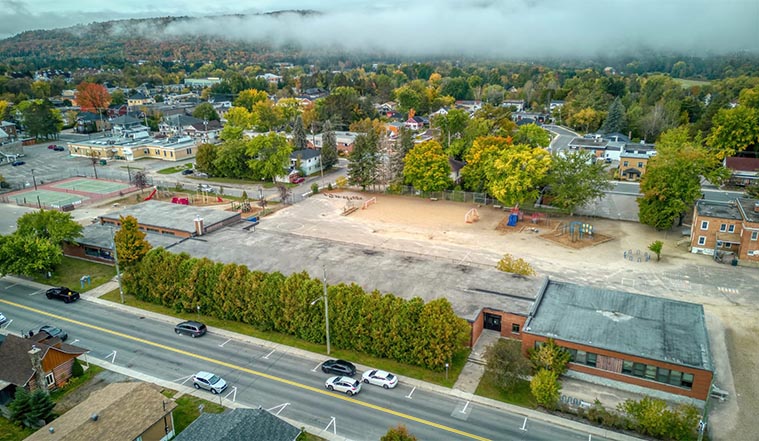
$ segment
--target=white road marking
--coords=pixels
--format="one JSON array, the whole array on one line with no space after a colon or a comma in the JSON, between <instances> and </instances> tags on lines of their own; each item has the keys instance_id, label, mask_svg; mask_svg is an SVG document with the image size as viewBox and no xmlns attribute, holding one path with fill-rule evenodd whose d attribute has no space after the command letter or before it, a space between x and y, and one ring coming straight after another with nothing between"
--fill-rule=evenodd
<instances>
[{"instance_id":1,"label":"white road marking","mask_svg":"<svg viewBox=\"0 0 759 441\"><path fill-rule=\"evenodd\" d=\"M262 357L265 359L269 359L269 356L273 354L275 351L275 349L272 349L270 353L269 352L266 356Z\"/></svg>"},{"instance_id":2,"label":"white road marking","mask_svg":"<svg viewBox=\"0 0 759 441\"><path fill-rule=\"evenodd\" d=\"M224 347L225 344L232 340L231 338L221 344L220 344L217 346Z\"/></svg>"},{"instance_id":3,"label":"white road marking","mask_svg":"<svg viewBox=\"0 0 759 441\"><path fill-rule=\"evenodd\" d=\"M525 417L523 424L523 426L519 429L526 432L527 431L526 427L527 421L527 417Z\"/></svg>"},{"instance_id":4,"label":"white road marking","mask_svg":"<svg viewBox=\"0 0 759 441\"><path fill-rule=\"evenodd\" d=\"M318 368L323 364L321 363L319 363L316 367L312 369L312 372L316 372Z\"/></svg>"},{"instance_id":5,"label":"white road marking","mask_svg":"<svg viewBox=\"0 0 759 441\"><path fill-rule=\"evenodd\" d=\"M470 403L470 401L467 401L463 408L462 407L461 413L466 413L466 409L467 409Z\"/></svg>"},{"instance_id":6,"label":"white road marking","mask_svg":"<svg viewBox=\"0 0 759 441\"><path fill-rule=\"evenodd\" d=\"M416 388L415 386L411 391L406 397L407 398L412 399L412 395Z\"/></svg>"},{"instance_id":7,"label":"white road marking","mask_svg":"<svg viewBox=\"0 0 759 441\"><path fill-rule=\"evenodd\" d=\"M280 409L274 414L277 416L289 405L291 404L289 403L284 403L266 410L268 411L266 412L272 412L272 410L276 409Z\"/></svg>"}]
</instances>

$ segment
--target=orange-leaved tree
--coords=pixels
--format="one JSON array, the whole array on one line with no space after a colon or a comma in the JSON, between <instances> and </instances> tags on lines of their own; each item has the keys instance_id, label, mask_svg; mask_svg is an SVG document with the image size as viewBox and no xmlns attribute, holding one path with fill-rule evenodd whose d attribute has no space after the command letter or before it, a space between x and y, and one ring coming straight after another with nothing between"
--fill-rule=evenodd
<instances>
[{"instance_id":1,"label":"orange-leaved tree","mask_svg":"<svg viewBox=\"0 0 759 441\"><path fill-rule=\"evenodd\" d=\"M111 97L105 86L96 83L82 82L77 86L75 94L75 99L83 111L94 112L101 112L109 106L111 101Z\"/></svg>"}]
</instances>

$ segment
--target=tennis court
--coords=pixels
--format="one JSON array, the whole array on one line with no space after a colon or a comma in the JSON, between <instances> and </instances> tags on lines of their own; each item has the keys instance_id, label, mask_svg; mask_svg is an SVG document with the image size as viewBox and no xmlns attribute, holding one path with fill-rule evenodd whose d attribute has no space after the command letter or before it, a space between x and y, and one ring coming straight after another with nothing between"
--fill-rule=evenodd
<instances>
[{"instance_id":1,"label":"tennis court","mask_svg":"<svg viewBox=\"0 0 759 441\"><path fill-rule=\"evenodd\" d=\"M97 194L108 194L118 192L124 190L129 189L131 185L123 183L110 181L89 179L85 178L78 179L68 180L50 185L51 188Z\"/></svg>"},{"instance_id":2,"label":"tennis court","mask_svg":"<svg viewBox=\"0 0 759 441\"><path fill-rule=\"evenodd\" d=\"M66 205L78 205L88 200L88 197L76 194L71 194L41 189L15 194L8 198L10 202L14 202L18 205L36 206L40 204L44 207L60 208Z\"/></svg>"}]
</instances>

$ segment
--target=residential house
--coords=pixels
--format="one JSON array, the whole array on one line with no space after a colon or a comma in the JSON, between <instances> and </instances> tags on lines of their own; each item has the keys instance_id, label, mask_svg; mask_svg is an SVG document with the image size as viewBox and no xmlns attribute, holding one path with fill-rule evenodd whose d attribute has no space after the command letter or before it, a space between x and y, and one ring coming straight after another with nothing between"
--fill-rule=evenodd
<instances>
[{"instance_id":1,"label":"residential house","mask_svg":"<svg viewBox=\"0 0 759 441\"><path fill-rule=\"evenodd\" d=\"M159 125L159 132L164 135L171 136L186 136L184 135L193 136L189 133L191 132L195 133L194 124L200 124L201 128L204 124L203 120L182 113L165 117Z\"/></svg>"},{"instance_id":2,"label":"residential house","mask_svg":"<svg viewBox=\"0 0 759 441\"><path fill-rule=\"evenodd\" d=\"M91 393L88 398L25 439L31 441L72 441L87 440L110 441L167 441L175 436L173 413L178 404L161 394L161 388L145 382L125 382L109 384L101 389Z\"/></svg>"},{"instance_id":3,"label":"residential house","mask_svg":"<svg viewBox=\"0 0 759 441\"><path fill-rule=\"evenodd\" d=\"M626 135L621 133L615 132L611 132L613 133L606 133L601 137L611 142L617 142L630 143L630 138Z\"/></svg>"},{"instance_id":4,"label":"residential house","mask_svg":"<svg viewBox=\"0 0 759 441\"><path fill-rule=\"evenodd\" d=\"M0 139L0 143L11 142L9 141L14 141L18 138L17 128L15 124L11 122L5 121L0 121L0 132L1 130L0 136L4 139ZM4 138L2 134L5 134Z\"/></svg>"},{"instance_id":5,"label":"residential house","mask_svg":"<svg viewBox=\"0 0 759 441\"><path fill-rule=\"evenodd\" d=\"M392 122L386 123L386 127L388 135L389 138L393 138L393 139L397 138L400 134L401 129L405 127L405 123L396 121Z\"/></svg>"},{"instance_id":6,"label":"residential house","mask_svg":"<svg viewBox=\"0 0 759 441\"><path fill-rule=\"evenodd\" d=\"M501 104L502 107L511 107L513 112L524 112L525 110L525 104L524 100L504 100Z\"/></svg>"},{"instance_id":7,"label":"residential house","mask_svg":"<svg viewBox=\"0 0 759 441\"><path fill-rule=\"evenodd\" d=\"M759 158L743 157L729 157L724 159L724 166L731 172L730 183L734 185L743 186L759 185Z\"/></svg>"},{"instance_id":8,"label":"residential house","mask_svg":"<svg viewBox=\"0 0 759 441\"><path fill-rule=\"evenodd\" d=\"M434 112L430 113L429 117L432 118L435 116L442 115L447 115L450 109L449 107L442 107L440 108Z\"/></svg>"},{"instance_id":9,"label":"residential house","mask_svg":"<svg viewBox=\"0 0 759 441\"><path fill-rule=\"evenodd\" d=\"M290 156L290 167L292 171L302 171L307 176L317 173L321 171L321 151L313 149L294 150Z\"/></svg>"},{"instance_id":10,"label":"residential house","mask_svg":"<svg viewBox=\"0 0 759 441\"><path fill-rule=\"evenodd\" d=\"M549 111L552 111L560 108L563 107L564 103L564 101L562 100L551 100L549 106Z\"/></svg>"},{"instance_id":11,"label":"residential house","mask_svg":"<svg viewBox=\"0 0 759 441\"><path fill-rule=\"evenodd\" d=\"M127 105L130 107L136 107L149 104L155 103L154 99L148 96L141 92L136 92L127 98Z\"/></svg>"},{"instance_id":12,"label":"residential house","mask_svg":"<svg viewBox=\"0 0 759 441\"><path fill-rule=\"evenodd\" d=\"M107 110L107 115L109 119L110 119L125 115L128 113L128 106L125 104L111 104Z\"/></svg>"},{"instance_id":13,"label":"residential house","mask_svg":"<svg viewBox=\"0 0 759 441\"><path fill-rule=\"evenodd\" d=\"M623 148L620 154L619 173L620 179L630 181L638 181L645 172L649 159L656 154L653 145L635 144L626 144Z\"/></svg>"},{"instance_id":14,"label":"residential house","mask_svg":"<svg viewBox=\"0 0 759 441\"><path fill-rule=\"evenodd\" d=\"M718 258L731 253L738 261L759 262L759 199L737 198L733 201L727 202L721 202L702 200L697 201L694 208L693 221L691 228L691 253L712 255Z\"/></svg>"},{"instance_id":15,"label":"residential house","mask_svg":"<svg viewBox=\"0 0 759 441\"><path fill-rule=\"evenodd\" d=\"M469 114L473 114L482 108L482 103L478 100L459 100L455 102L455 107L461 109L466 110Z\"/></svg>"},{"instance_id":16,"label":"residential house","mask_svg":"<svg viewBox=\"0 0 759 441\"><path fill-rule=\"evenodd\" d=\"M34 334L29 338L23 338L12 334L0 335L0 404L5 404L12 400L17 388L23 388L30 391L43 387L50 389L55 389L66 384L71 377L74 359L89 351L63 342L58 338L50 338L48 334L43 332Z\"/></svg>"},{"instance_id":17,"label":"residential house","mask_svg":"<svg viewBox=\"0 0 759 441\"><path fill-rule=\"evenodd\" d=\"M125 114L125 115L114 118L109 121L116 136L121 136L127 133L140 132L145 131L145 132L149 131L149 128L143 125L143 121L129 114Z\"/></svg>"},{"instance_id":18,"label":"residential house","mask_svg":"<svg viewBox=\"0 0 759 441\"><path fill-rule=\"evenodd\" d=\"M569 142L568 147L572 150L583 150L591 152L595 158L603 158L609 141L598 138L592 138L594 139L576 137Z\"/></svg>"},{"instance_id":19,"label":"residential house","mask_svg":"<svg viewBox=\"0 0 759 441\"><path fill-rule=\"evenodd\" d=\"M199 139L206 143L216 141L220 136L222 125L218 120L213 120L209 121L204 121L200 123L196 123L185 129L185 133L189 136L193 138Z\"/></svg>"},{"instance_id":20,"label":"residential house","mask_svg":"<svg viewBox=\"0 0 759 441\"><path fill-rule=\"evenodd\" d=\"M280 81L282 81L283 76L281 76L269 73L265 73L265 74L256 76L257 79L262 79L266 80L268 84L277 86Z\"/></svg>"},{"instance_id":21,"label":"residential house","mask_svg":"<svg viewBox=\"0 0 759 441\"><path fill-rule=\"evenodd\" d=\"M410 115L408 119L405 122L405 127L413 131L418 131L425 127L425 119L419 116L414 115Z\"/></svg>"},{"instance_id":22,"label":"residential house","mask_svg":"<svg viewBox=\"0 0 759 441\"><path fill-rule=\"evenodd\" d=\"M294 441L301 435L301 430L263 409L238 408L219 414L203 413L176 437L175 441L246 441L255 440L278 441Z\"/></svg>"},{"instance_id":23,"label":"residential house","mask_svg":"<svg viewBox=\"0 0 759 441\"><path fill-rule=\"evenodd\" d=\"M77 117L76 124L76 129L77 133L87 133L102 132L111 129L111 123L105 118L102 115L90 112L80 112Z\"/></svg>"},{"instance_id":24,"label":"residential house","mask_svg":"<svg viewBox=\"0 0 759 441\"><path fill-rule=\"evenodd\" d=\"M461 169L467 164L464 162L456 159L450 156L448 159L449 166L451 170L450 176L452 181L457 185L461 183Z\"/></svg>"},{"instance_id":25,"label":"residential house","mask_svg":"<svg viewBox=\"0 0 759 441\"><path fill-rule=\"evenodd\" d=\"M327 90L320 88L308 88L302 92L301 95L306 97L313 101L317 99L322 98L328 96L329 92Z\"/></svg>"},{"instance_id":26,"label":"residential house","mask_svg":"<svg viewBox=\"0 0 759 441\"><path fill-rule=\"evenodd\" d=\"M189 78L185 78L183 81L184 84L189 87L195 89L201 89L213 86L222 82L221 78L215 77L209 77L201 79Z\"/></svg>"},{"instance_id":27,"label":"residential house","mask_svg":"<svg viewBox=\"0 0 759 441\"><path fill-rule=\"evenodd\" d=\"M345 155L350 154L353 150L356 137L360 135L359 133L346 131L334 131L338 153ZM316 134L318 135L308 136L307 139L309 148L321 149L323 144L323 134Z\"/></svg>"},{"instance_id":28,"label":"residential house","mask_svg":"<svg viewBox=\"0 0 759 441\"><path fill-rule=\"evenodd\" d=\"M375 109L376 108L378 112L385 114L395 111L397 108L397 103L393 101L389 101L387 102L375 105Z\"/></svg>"}]
</instances>

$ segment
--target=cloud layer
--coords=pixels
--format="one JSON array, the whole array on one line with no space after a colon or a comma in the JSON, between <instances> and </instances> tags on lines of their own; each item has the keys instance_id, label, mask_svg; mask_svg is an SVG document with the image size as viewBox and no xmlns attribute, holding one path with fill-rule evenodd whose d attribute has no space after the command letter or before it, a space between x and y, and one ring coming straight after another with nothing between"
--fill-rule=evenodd
<instances>
[{"instance_id":1,"label":"cloud layer","mask_svg":"<svg viewBox=\"0 0 759 441\"><path fill-rule=\"evenodd\" d=\"M213 13L247 13L278 8L319 9L321 14L303 16L296 14L198 18L170 25L163 35L156 35L154 30L145 33L160 38L164 36L205 35L245 41L266 41L278 46L295 44L307 49L331 49L416 56L445 55L511 57L578 57L620 54L641 49L702 55L742 51L759 52L759 0L484 0L477 2L463 0L409 1L387 0L383 3L340 0L326 3L311 1L250 2L238 1L235 5L219 0ZM39 15L17 0L0 0L11 20L0 20L0 33L17 32L19 27L59 27L71 24L72 17L63 12ZM178 15L194 15L196 9L181 7L183 0L161 3L162 11L132 12L91 10L77 17L77 22L135 17Z\"/></svg>"}]
</instances>

